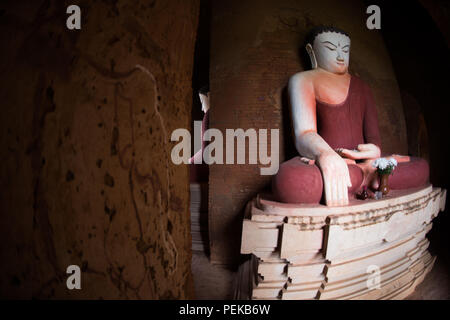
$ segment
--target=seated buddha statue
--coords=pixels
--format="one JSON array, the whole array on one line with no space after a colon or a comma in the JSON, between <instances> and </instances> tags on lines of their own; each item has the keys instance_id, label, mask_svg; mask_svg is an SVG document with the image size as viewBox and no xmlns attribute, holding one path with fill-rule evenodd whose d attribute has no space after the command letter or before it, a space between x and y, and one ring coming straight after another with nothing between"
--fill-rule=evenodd
<instances>
[{"instance_id":1,"label":"seated buddha statue","mask_svg":"<svg viewBox=\"0 0 450 320\"><path fill-rule=\"evenodd\" d=\"M373 190L377 188L379 178L372 162L381 156L390 157L382 152L382 148L375 103L370 88L358 77L349 74L348 70L351 42L348 33L333 27L319 27L314 29L307 44L306 49L311 60L312 70L297 73L289 79L288 89L296 148L300 155L281 164L278 173L273 177L272 187L276 200L287 203L319 203L322 198L327 206L346 205L351 197L365 186ZM389 179L389 189L404 189L423 186L428 183L429 175L428 163L422 158L391 155L399 162Z\"/></svg>"},{"instance_id":2,"label":"seated buddha statue","mask_svg":"<svg viewBox=\"0 0 450 320\"><path fill-rule=\"evenodd\" d=\"M206 142L203 138L204 134L209 127L209 110L210 106L209 91L209 85L204 85L199 89L198 93L201 104L201 108L204 115L202 120L201 133L201 149L196 152L189 160L190 168L190 182L208 182L209 170L208 164L204 163L202 155L206 146Z\"/></svg>"}]
</instances>

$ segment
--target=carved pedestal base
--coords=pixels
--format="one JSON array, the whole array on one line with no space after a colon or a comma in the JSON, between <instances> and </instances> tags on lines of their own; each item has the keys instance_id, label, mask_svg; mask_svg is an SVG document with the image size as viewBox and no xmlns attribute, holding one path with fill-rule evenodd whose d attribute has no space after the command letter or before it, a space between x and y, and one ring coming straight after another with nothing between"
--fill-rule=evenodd
<instances>
[{"instance_id":1,"label":"carved pedestal base","mask_svg":"<svg viewBox=\"0 0 450 320\"><path fill-rule=\"evenodd\" d=\"M248 204L244 221L241 248L241 254L251 254L251 258L241 267L235 298L241 299L402 299L409 295L431 269L435 260L427 250L429 242L424 236L431 230L433 218L445 207L446 191L428 186L424 188L398 191L391 191L387 197L382 200L352 200L349 206L335 207L328 207L321 205L293 205L274 202L260 195Z\"/></svg>"}]
</instances>

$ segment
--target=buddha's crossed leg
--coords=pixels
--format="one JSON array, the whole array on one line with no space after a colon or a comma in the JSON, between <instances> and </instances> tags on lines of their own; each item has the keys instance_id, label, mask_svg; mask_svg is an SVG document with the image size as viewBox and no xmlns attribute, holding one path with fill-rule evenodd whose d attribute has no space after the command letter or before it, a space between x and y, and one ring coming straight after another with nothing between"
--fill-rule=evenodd
<instances>
[{"instance_id":1,"label":"buddha's crossed leg","mask_svg":"<svg viewBox=\"0 0 450 320\"><path fill-rule=\"evenodd\" d=\"M273 177L272 184L272 189L274 194L278 201L288 203L319 203L323 195L323 179L320 169L311 161L308 163L300 157L296 157L281 164L278 173ZM427 161L423 159L415 157L411 157L406 161L401 159L389 178L389 186L391 190L405 189L423 186L428 183L429 175L429 167ZM348 160L348 166L352 187L348 189L349 194L353 195L361 190L362 186L367 186L373 188L378 188L378 178L375 169L371 167L371 162L356 163ZM392 157L399 159L395 156Z\"/></svg>"}]
</instances>

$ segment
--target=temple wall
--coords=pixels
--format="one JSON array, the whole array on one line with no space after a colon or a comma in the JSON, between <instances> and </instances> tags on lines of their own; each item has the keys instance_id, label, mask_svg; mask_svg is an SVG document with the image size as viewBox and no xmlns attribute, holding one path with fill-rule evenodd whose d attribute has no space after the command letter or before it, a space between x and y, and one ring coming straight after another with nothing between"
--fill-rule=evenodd
<instances>
[{"instance_id":1,"label":"temple wall","mask_svg":"<svg viewBox=\"0 0 450 320\"><path fill-rule=\"evenodd\" d=\"M366 29L366 8L361 1L336 2L327 0L309 1L235 1L213 2L211 26L211 53L210 76L211 98L210 127L221 129L224 133L226 128L255 128L280 129L280 162L293 156L295 152L290 131L290 120L287 110L286 84L292 74L310 68L302 56L302 45L306 35L314 26L322 24L338 26L350 33L352 42L350 61L350 72L359 76L371 86L377 106L384 152L407 153L406 128L399 90L389 56L380 33ZM210 167L209 217L211 248L211 261L220 264L234 264L238 261L243 210L247 202L258 192L269 185L271 176L260 176L258 165L214 165Z\"/></svg>"},{"instance_id":2,"label":"temple wall","mask_svg":"<svg viewBox=\"0 0 450 320\"><path fill-rule=\"evenodd\" d=\"M56 1L1 2L0 32L2 40L0 66L0 100L2 105L1 130L0 212L1 218L0 279L1 297L16 298L134 298L149 299L192 298L191 253L188 171L187 166L174 166L170 160L170 133L177 128L189 128L191 121L192 93L192 69L199 1ZM66 7L74 3L81 7L82 20L81 31L66 29ZM66 285L66 268L72 264L80 266L82 273L81 290L67 290Z\"/></svg>"}]
</instances>

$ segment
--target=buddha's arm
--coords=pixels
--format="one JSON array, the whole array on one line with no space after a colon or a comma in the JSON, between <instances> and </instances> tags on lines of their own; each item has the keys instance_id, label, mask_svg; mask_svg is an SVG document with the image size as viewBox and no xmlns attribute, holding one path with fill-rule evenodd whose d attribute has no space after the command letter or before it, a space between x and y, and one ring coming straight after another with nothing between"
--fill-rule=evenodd
<instances>
[{"instance_id":1,"label":"buddha's arm","mask_svg":"<svg viewBox=\"0 0 450 320\"><path fill-rule=\"evenodd\" d=\"M331 152L333 151L325 141L317 134L316 121L315 100L314 89L312 83L303 78L301 74L297 74L290 79L288 89L289 93L294 127L296 148L300 155L301 155L314 160L324 152Z\"/></svg>"},{"instance_id":2,"label":"buddha's arm","mask_svg":"<svg viewBox=\"0 0 450 320\"><path fill-rule=\"evenodd\" d=\"M351 186L351 182L347 165L343 159L335 152L317 132L315 95L314 90L313 83L302 74L297 74L290 79L288 88L289 92L295 135L296 149L301 155L315 160L322 173L324 183L325 199L327 205L343 205L348 203L348 191L347 187Z\"/></svg>"},{"instance_id":3,"label":"buddha's arm","mask_svg":"<svg viewBox=\"0 0 450 320\"><path fill-rule=\"evenodd\" d=\"M194 156L189 159L189 163L192 164L201 164L203 160L202 156L203 152L203 149L200 149L200 150L196 152Z\"/></svg>"}]
</instances>

